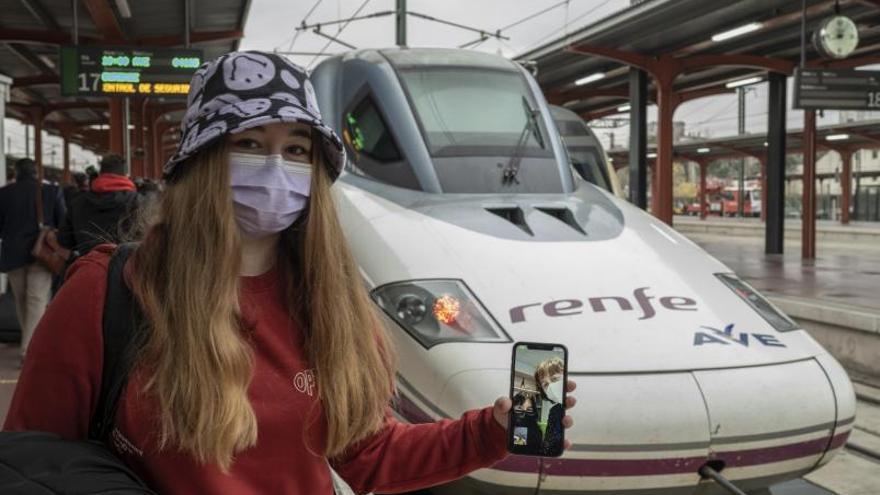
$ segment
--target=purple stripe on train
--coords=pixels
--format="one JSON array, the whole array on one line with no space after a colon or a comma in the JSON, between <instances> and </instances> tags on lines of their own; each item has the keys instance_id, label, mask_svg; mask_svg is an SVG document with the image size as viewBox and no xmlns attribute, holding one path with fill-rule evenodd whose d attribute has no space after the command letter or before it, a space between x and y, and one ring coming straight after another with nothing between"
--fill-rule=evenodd
<instances>
[{"instance_id":1,"label":"purple stripe on train","mask_svg":"<svg viewBox=\"0 0 880 495\"><path fill-rule=\"evenodd\" d=\"M844 444L850 434L849 431L831 437L827 436L811 440L778 446L753 449L715 452L710 456L703 456L657 459L580 459L566 458L558 459L544 458L544 472L549 475L572 476L638 476L694 473L708 460L716 459L723 460L727 467L744 467L776 462L821 454L827 449L833 449ZM494 465L492 469L511 472L536 473L539 471L538 459L533 457L511 455ZM434 421L407 397L401 393L394 407L410 423L424 423Z\"/></svg>"}]
</instances>

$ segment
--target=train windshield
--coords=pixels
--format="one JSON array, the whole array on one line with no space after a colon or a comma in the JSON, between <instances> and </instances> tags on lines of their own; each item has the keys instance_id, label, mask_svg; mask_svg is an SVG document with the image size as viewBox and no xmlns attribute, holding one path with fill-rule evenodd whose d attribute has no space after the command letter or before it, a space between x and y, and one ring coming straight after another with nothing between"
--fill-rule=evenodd
<instances>
[{"instance_id":1,"label":"train windshield","mask_svg":"<svg viewBox=\"0 0 880 495\"><path fill-rule=\"evenodd\" d=\"M444 191L464 193L554 193L563 191L559 168L550 144L547 130L524 76L517 71L475 67L425 66L402 68L399 72Z\"/></svg>"}]
</instances>

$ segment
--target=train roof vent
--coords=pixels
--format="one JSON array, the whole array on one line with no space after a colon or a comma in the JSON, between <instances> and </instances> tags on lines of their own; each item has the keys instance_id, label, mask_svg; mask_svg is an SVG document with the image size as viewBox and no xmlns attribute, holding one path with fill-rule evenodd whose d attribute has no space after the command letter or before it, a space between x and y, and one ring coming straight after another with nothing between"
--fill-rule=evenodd
<instances>
[{"instance_id":1,"label":"train roof vent","mask_svg":"<svg viewBox=\"0 0 880 495\"><path fill-rule=\"evenodd\" d=\"M586 231L581 226L577 221L572 211L564 207L536 207L536 209L561 221L572 228L576 230L583 235L587 235Z\"/></svg>"},{"instance_id":2,"label":"train roof vent","mask_svg":"<svg viewBox=\"0 0 880 495\"><path fill-rule=\"evenodd\" d=\"M521 229L530 236L534 235L533 233L525 221L525 216L521 208L517 207L487 207L486 210L508 221Z\"/></svg>"}]
</instances>

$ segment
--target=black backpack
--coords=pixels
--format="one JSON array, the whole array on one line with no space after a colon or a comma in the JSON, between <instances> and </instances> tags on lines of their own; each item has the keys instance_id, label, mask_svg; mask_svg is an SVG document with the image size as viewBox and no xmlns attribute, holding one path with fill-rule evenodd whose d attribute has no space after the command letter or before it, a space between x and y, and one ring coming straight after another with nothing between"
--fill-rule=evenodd
<instances>
[{"instance_id":1,"label":"black backpack","mask_svg":"<svg viewBox=\"0 0 880 495\"><path fill-rule=\"evenodd\" d=\"M108 449L107 445L119 399L127 381L134 358L143 346L145 335L140 324L143 319L139 306L123 280L123 266L138 244L121 244L110 259L102 328L104 346L101 390L95 413L91 419L88 441L67 441L54 434L42 432L0 432L0 493L20 495L156 495L139 477Z\"/></svg>"}]
</instances>

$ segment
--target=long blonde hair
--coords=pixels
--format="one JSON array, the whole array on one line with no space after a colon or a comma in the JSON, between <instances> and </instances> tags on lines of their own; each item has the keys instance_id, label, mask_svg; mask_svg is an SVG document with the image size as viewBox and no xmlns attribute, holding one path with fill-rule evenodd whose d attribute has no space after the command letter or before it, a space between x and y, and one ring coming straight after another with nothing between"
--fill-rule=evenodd
<instances>
[{"instance_id":1,"label":"long blonde hair","mask_svg":"<svg viewBox=\"0 0 880 495\"><path fill-rule=\"evenodd\" d=\"M236 453L257 444L257 419L246 394L253 376L253 352L241 327L238 300L241 241L234 218L226 149L222 145L203 151L186 163L184 173L166 189L155 220L134 257L134 291L149 321L149 335L142 361L149 374L146 390L158 399L159 448L176 447L202 462L213 462L228 471ZM313 153L315 163L309 205L294 225L283 233L279 249L279 266L288 282L285 292L293 322L299 324L305 336L305 352L315 372L327 430L323 453L330 458L343 453L346 447L380 429L394 386L394 354L346 242L329 189L331 182L319 153Z\"/></svg>"}]
</instances>

